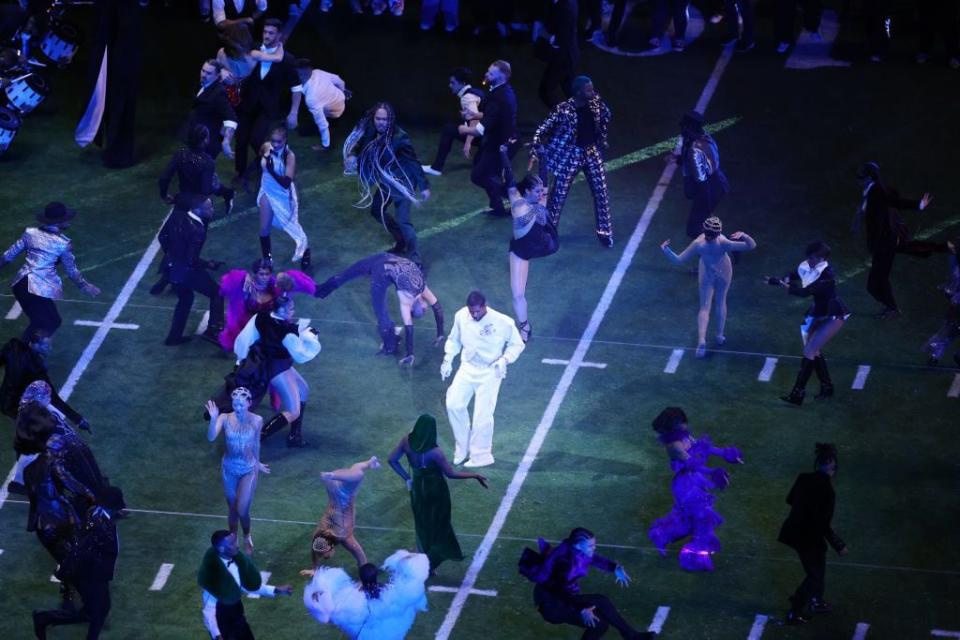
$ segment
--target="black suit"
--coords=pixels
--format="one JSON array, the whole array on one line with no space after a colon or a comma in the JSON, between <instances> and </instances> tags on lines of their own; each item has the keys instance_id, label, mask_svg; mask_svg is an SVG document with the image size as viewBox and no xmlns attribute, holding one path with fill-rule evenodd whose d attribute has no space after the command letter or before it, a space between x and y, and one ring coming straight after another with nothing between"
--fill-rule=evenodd
<instances>
[{"instance_id":1,"label":"black suit","mask_svg":"<svg viewBox=\"0 0 960 640\"><path fill-rule=\"evenodd\" d=\"M175 207L160 232L158 239L165 253L163 267L178 297L169 334L168 341L182 337L188 315L193 302L195 290L210 298L210 314L208 324L208 332L212 333L223 326L224 312L224 304L217 284L207 271L210 264L199 256L206 238L206 227L203 223L184 210Z\"/></svg>"},{"instance_id":2,"label":"black suit","mask_svg":"<svg viewBox=\"0 0 960 640\"><path fill-rule=\"evenodd\" d=\"M791 506L791 510L780 531L778 541L792 547L797 553L805 572L805 578L791 598L794 612L802 615L813 599L822 601L825 585L825 572L827 541L838 553L845 548L845 544L833 530L831 524L835 503L835 495L829 475L819 472L803 473L798 476L786 500Z\"/></svg>"},{"instance_id":3,"label":"black suit","mask_svg":"<svg viewBox=\"0 0 960 640\"><path fill-rule=\"evenodd\" d=\"M107 516L101 509L91 509L79 531L76 543L58 570L58 577L76 588L83 601L82 609L73 611L61 609L34 613L34 618L44 626L84 623L89 622L87 640L98 640L111 606L110 583L113 578L119 549L116 519Z\"/></svg>"},{"instance_id":4,"label":"black suit","mask_svg":"<svg viewBox=\"0 0 960 640\"><path fill-rule=\"evenodd\" d=\"M235 166L238 174L242 174L247 168L247 149L249 145L256 151L266 138L269 127L277 123L283 123L291 105L290 98L291 89L301 84L295 68L295 58L287 51L281 62L270 63L258 62L250 74L242 83L240 103L237 108L238 128L236 133ZM261 69L264 64L270 65L265 75L261 79Z\"/></svg>"},{"instance_id":5,"label":"black suit","mask_svg":"<svg viewBox=\"0 0 960 640\"><path fill-rule=\"evenodd\" d=\"M182 139L186 140L186 136L194 126L199 124L207 127L210 133L210 140L205 151L215 160L222 149L220 132L224 121L237 121L237 115L227 96L226 90L218 79L194 97Z\"/></svg>"},{"instance_id":6,"label":"black suit","mask_svg":"<svg viewBox=\"0 0 960 640\"><path fill-rule=\"evenodd\" d=\"M500 146L516 139L517 99L511 86L506 83L488 92L480 107L483 114L481 122L483 129L479 151L475 159L471 177L472 182L486 191L491 209L497 216L508 216L503 204L504 188L502 177L502 164L499 151Z\"/></svg>"},{"instance_id":7,"label":"black suit","mask_svg":"<svg viewBox=\"0 0 960 640\"><path fill-rule=\"evenodd\" d=\"M0 388L0 412L14 419L17 418L19 401L26 387L32 382L41 380L50 384L52 391L51 404L63 413L71 421L76 424L83 420L82 416L69 405L59 396L48 375L46 365L42 358L30 348L28 344L17 338L11 338L0 351L0 365L6 370Z\"/></svg>"},{"instance_id":8,"label":"black suit","mask_svg":"<svg viewBox=\"0 0 960 640\"><path fill-rule=\"evenodd\" d=\"M895 299L890 281L894 260L897 253L904 253L920 257L928 257L934 252L947 252L946 243L938 243L910 240L907 226L898 213L898 209L919 209L920 201L916 199L901 198L897 190L876 181L869 190L861 207L861 213L865 218L867 244L872 256L871 267L868 276L867 290L874 298L888 309L895 310L899 308Z\"/></svg>"},{"instance_id":9,"label":"black suit","mask_svg":"<svg viewBox=\"0 0 960 640\"><path fill-rule=\"evenodd\" d=\"M578 39L578 4L576 0L560 0L553 9L555 39L553 44L556 48L551 47L549 60L540 81L538 92L541 101L548 109L552 109L558 102L572 95L572 84L576 67L580 58ZM562 95L557 95L558 86Z\"/></svg>"}]
</instances>

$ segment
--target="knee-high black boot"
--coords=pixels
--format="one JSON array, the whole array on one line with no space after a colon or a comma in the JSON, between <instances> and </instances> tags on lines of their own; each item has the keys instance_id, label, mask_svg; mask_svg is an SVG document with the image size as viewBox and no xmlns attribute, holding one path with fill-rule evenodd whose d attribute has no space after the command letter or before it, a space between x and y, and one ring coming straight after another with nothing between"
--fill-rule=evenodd
<instances>
[{"instance_id":1,"label":"knee-high black boot","mask_svg":"<svg viewBox=\"0 0 960 640\"><path fill-rule=\"evenodd\" d=\"M302 426L306 404L305 402L300 402L300 415L290 424L290 432L287 438L287 446L291 448L301 448L307 446L308 444L302 437Z\"/></svg>"},{"instance_id":2,"label":"knee-high black boot","mask_svg":"<svg viewBox=\"0 0 960 640\"><path fill-rule=\"evenodd\" d=\"M261 248L261 253L263 258L268 260L272 260L271 236L269 234L266 236L259 236L259 240Z\"/></svg>"},{"instance_id":3,"label":"knee-high black boot","mask_svg":"<svg viewBox=\"0 0 960 640\"><path fill-rule=\"evenodd\" d=\"M260 436L261 441L281 430L290 424L282 412L280 412L271 418L263 425Z\"/></svg>"},{"instance_id":4,"label":"knee-high black boot","mask_svg":"<svg viewBox=\"0 0 960 640\"><path fill-rule=\"evenodd\" d=\"M834 391L834 387L831 380L825 359L822 354L814 359L815 372L820 382L820 391L813 397L816 399L824 399L833 396Z\"/></svg>"},{"instance_id":5,"label":"knee-high black boot","mask_svg":"<svg viewBox=\"0 0 960 640\"><path fill-rule=\"evenodd\" d=\"M781 399L789 403L799 406L802 404L805 394L805 387L814 370L815 365L814 360L803 358L798 376L792 389L788 396L782 396Z\"/></svg>"}]
</instances>

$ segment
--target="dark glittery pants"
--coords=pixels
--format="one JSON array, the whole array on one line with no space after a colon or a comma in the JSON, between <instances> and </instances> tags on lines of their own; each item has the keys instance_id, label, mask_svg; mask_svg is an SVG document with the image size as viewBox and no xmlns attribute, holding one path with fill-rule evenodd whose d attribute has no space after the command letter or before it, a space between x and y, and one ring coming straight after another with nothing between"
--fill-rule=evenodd
<instances>
[{"instance_id":1,"label":"dark glittery pants","mask_svg":"<svg viewBox=\"0 0 960 640\"><path fill-rule=\"evenodd\" d=\"M595 144L585 148L576 147L574 153L570 154L557 170L549 193L547 207L550 220L553 225L558 227L560 215L574 179L582 169L593 197L596 228L597 235L610 237L612 234L606 178L601 155Z\"/></svg>"}]
</instances>

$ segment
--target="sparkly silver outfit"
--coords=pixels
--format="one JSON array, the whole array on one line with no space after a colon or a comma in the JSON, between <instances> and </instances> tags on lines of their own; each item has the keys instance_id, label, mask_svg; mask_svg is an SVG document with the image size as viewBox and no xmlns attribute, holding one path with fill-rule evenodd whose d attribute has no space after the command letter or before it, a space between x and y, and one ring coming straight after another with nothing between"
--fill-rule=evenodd
<instances>
[{"instance_id":1,"label":"sparkly silver outfit","mask_svg":"<svg viewBox=\"0 0 960 640\"><path fill-rule=\"evenodd\" d=\"M689 153L685 155L682 167L684 176L690 176L698 182L704 182L720 168L718 145L709 135L705 134L693 141L690 145Z\"/></svg>"},{"instance_id":2,"label":"sparkly silver outfit","mask_svg":"<svg viewBox=\"0 0 960 640\"><path fill-rule=\"evenodd\" d=\"M58 262L62 263L67 274L78 287L83 288L88 284L78 268L73 253L70 239L61 233L44 228L28 227L23 234L3 255L3 264L11 262L21 253L26 251L26 259L10 286L14 285L26 276L29 293L45 298L58 299L63 298L63 285L56 268Z\"/></svg>"}]
</instances>

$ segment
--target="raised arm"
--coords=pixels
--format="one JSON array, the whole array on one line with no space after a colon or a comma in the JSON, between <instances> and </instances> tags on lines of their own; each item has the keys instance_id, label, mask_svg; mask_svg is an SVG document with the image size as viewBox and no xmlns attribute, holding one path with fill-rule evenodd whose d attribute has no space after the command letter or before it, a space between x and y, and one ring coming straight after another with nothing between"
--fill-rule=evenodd
<instances>
[{"instance_id":1,"label":"raised arm","mask_svg":"<svg viewBox=\"0 0 960 640\"><path fill-rule=\"evenodd\" d=\"M757 244L753 238L744 232L738 231L731 234L729 238L725 240L725 246L731 251L738 252L749 251L755 249Z\"/></svg>"},{"instance_id":2,"label":"raised arm","mask_svg":"<svg viewBox=\"0 0 960 640\"><path fill-rule=\"evenodd\" d=\"M517 188L512 168L512 164L508 154L508 145L501 145L499 148L500 157L504 176L504 184L507 190L508 198L512 207L515 202L523 199Z\"/></svg>"},{"instance_id":3,"label":"raised arm","mask_svg":"<svg viewBox=\"0 0 960 640\"><path fill-rule=\"evenodd\" d=\"M691 257L696 254L696 249L698 244L699 238L690 242L690 244L678 255L669 247L670 240L668 239L661 243L661 248L665 256L674 264L681 264L685 262Z\"/></svg>"},{"instance_id":4,"label":"raised arm","mask_svg":"<svg viewBox=\"0 0 960 640\"><path fill-rule=\"evenodd\" d=\"M9 263L25 250L26 246L25 239L25 234L24 234L8 248L0 258L0 268Z\"/></svg>"},{"instance_id":5,"label":"raised arm","mask_svg":"<svg viewBox=\"0 0 960 640\"><path fill-rule=\"evenodd\" d=\"M219 413L219 409L213 400L208 400L206 407L207 411L210 415L210 419L208 427L207 436L209 442L214 442L222 430L225 416Z\"/></svg>"},{"instance_id":6,"label":"raised arm","mask_svg":"<svg viewBox=\"0 0 960 640\"><path fill-rule=\"evenodd\" d=\"M289 353L294 362L301 364L311 361L322 349L316 334L312 328L307 328L301 335L291 333L284 336L282 343Z\"/></svg>"},{"instance_id":7,"label":"raised arm","mask_svg":"<svg viewBox=\"0 0 960 640\"><path fill-rule=\"evenodd\" d=\"M374 456L367 460L353 464L348 468L340 469L330 472L322 472L320 477L324 480L328 480L348 482L354 483L359 482L363 479L365 473L368 469L380 467L379 460Z\"/></svg>"}]
</instances>

